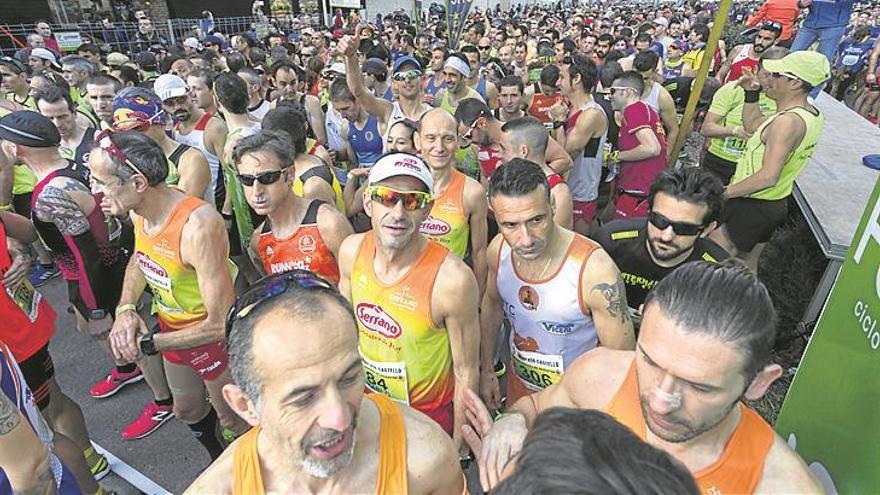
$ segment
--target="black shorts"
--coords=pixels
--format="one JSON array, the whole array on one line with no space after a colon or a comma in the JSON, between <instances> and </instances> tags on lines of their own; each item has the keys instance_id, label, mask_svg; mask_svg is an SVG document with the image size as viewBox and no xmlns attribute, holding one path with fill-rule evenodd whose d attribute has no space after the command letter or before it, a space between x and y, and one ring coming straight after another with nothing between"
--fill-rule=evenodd
<instances>
[{"instance_id":1,"label":"black shorts","mask_svg":"<svg viewBox=\"0 0 880 495\"><path fill-rule=\"evenodd\" d=\"M735 198L727 201L724 207L720 223L725 226L729 237L739 252L749 252L758 244L769 240L774 230L785 222L788 216L788 198L777 200L765 200L749 198Z\"/></svg>"},{"instance_id":2,"label":"black shorts","mask_svg":"<svg viewBox=\"0 0 880 495\"><path fill-rule=\"evenodd\" d=\"M707 151L704 155L701 165L702 168L714 174L721 179L724 186L729 185L730 181L734 174L736 169L736 163L722 158Z\"/></svg>"},{"instance_id":3,"label":"black shorts","mask_svg":"<svg viewBox=\"0 0 880 495\"><path fill-rule=\"evenodd\" d=\"M27 384L33 395L35 403L41 411L47 407L50 401L50 386L49 382L54 376L54 364L48 350L49 345L47 341L46 345L27 359L18 363Z\"/></svg>"},{"instance_id":4,"label":"black shorts","mask_svg":"<svg viewBox=\"0 0 880 495\"><path fill-rule=\"evenodd\" d=\"M31 208L32 192L28 192L23 194L13 195L12 200L13 211L18 214L23 216L29 219L31 215Z\"/></svg>"}]
</instances>

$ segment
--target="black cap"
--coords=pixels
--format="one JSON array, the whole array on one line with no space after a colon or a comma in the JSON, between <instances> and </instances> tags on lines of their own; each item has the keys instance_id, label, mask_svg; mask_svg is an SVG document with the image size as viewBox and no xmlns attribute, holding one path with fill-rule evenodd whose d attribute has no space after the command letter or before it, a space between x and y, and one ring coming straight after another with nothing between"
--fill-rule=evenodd
<instances>
[{"instance_id":1,"label":"black cap","mask_svg":"<svg viewBox=\"0 0 880 495\"><path fill-rule=\"evenodd\" d=\"M45 148L59 146L61 138L57 127L46 117L38 113L27 110L19 110L0 118L0 140L5 140L19 145L37 148Z\"/></svg>"},{"instance_id":2,"label":"black cap","mask_svg":"<svg viewBox=\"0 0 880 495\"><path fill-rule=\"evenodd\" d=\"M27 68L21 61L15 58L8 56L0 56L0 65L4 65L8 66L14 70L18 74L26 72Z\"/></svg>"},{"instance_id":3,"label":"black cap","mask_svg":"<svg viewBox=\"0 0 880 495\"><path fill-rule=\"evenodd\" d=\"M378 58L370 58L366 59L362 66L362 72L372 75L382 77L386 77L388 71L387 66L384 61Z\"/></svg>"},{"instance_id":4,"label":"black cap","mask_svg":"<svg viewBox=\"0 0 880 495\"><path fill-rule=\"evenodd\" d=\"M158 63L155 54L151 52L147 51L139 52L135 57L135 62L143 69L155 69Z\"/></svg>"}]
</instances>

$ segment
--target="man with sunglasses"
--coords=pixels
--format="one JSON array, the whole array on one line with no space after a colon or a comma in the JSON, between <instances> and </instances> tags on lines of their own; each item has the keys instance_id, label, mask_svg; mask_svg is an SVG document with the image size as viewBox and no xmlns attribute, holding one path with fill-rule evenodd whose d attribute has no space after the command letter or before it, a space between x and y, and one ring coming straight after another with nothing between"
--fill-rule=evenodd
<instances>
[{"instance_id":1,"label":"man with sunglasses","mask_svg":"<svg viewBox=\"0 0 880 495\"><path fill-rule=\"evenodd\" d=\"M199 150L171 139L165 131L168 115L163 108L161 99L151 90L136 87L123 89L113 100L113 121L110 127L115 131L135 130L148 136L162 148L169 164L169 173L166 180L170 186L176 187L187 194L213 201L213 190L209 190L212 176L207 159Z\"/></svg>"},{"instance_id":2,"label":"man with sunglasses","mask_svg":"<svg viewBox=\"0 0 880 495\"><path fill-rule=\"evenodd\" d=\"M347 301L328 283L309 271L297 270L264 279L241 296L227 318L227 335L230 365L236 383L223 387L224 398L234 411L253 427L199 477L185 493L198 494L249 494L309 492L350 494L374 492L382 494L424 493L459 495L464 491L464 481L453 444L438 426L423 415L380 394L364 394L364 374L358 350L357 321Z\"/></svg>"},{"instance_id":3,"label":"man with sunglasses","mask_svg":"<svg viewBox=\"0 0 880 495\"><path fill-rule=\"evenodd\" d=\"M161 354L174 406L174 415L186 424L214 460L223 450L218 424L238 435L247 428L222 400L222 387L232 381L227 367L228 358L224 348L224 318L234 300L232 273L236 270L228 258L229 245L223 218L205 201L168 186L166 182L169 168L163 149L150 138L138 132L112 133L108 131L96 138L96 147L89 157L93 193L102 194L101 211L108 215L119 216L134 213L135 235L134 253L127 267L109 339L115 358L132 363L144 358ZM149 329L137 310L137 304L149 284L157 309L158 329ZM212 403L205 402L206 387Z\"/></svg>"},{"instance_id":4,"label":"man with sunglasses","mask_svg":"<svg viewBox=\"0 0 880 495\"><path fill-rule=\"evenodd\" d=\"M667 144L666 135L660 115L649 105L641 99L645 86L643 74L633 71L627 71L616 79L611 88L611 100L613 109L622 115L618 140L619 152L616 156L620 163L620 173L614 205L614 219L646 217L648 210L647 201L650 185L659 172L667 166Z\"/></svg>"},{"instance_id":5,"label":"man with sunglasses","mask_svg":"<svg viewBox=\"0 0 880 495\"><path fill-rule=\"evenodd\" d=\"M596 216L599 184L604 158L604 150L608 132L609 122L601 105L595 101L591 91L596 85L598 78L598 71L594 61L584 56L578 54L570 58L570 64L562 64L560 68L559 83L563 94L568 100L570 107L559 101L549 109L549 117L553 125L552 135L564 148L573 163L572 170L567 182L571 192L574 230L584 236L588 233Z\"/></svg>"},{"instance_id":6,"label":"man with sunglasses","mask_svg":"<svg viewBox=\"0 0 880 495\"><path fill-rule=\"evenodd\" d=\"M602 226L594 237L603 247L619 268L626 287L627 300L631 309L638 314L649 290L677 267L691 261L721 262L730 255L707 236L716 228L723 204L723 185L711 172L698 168L686 167L678 169L664 169L652 183L648 200L649 211L647 220L642 218L612 221Z\"/></svg>"},{"instance_id":7,"label":"man with sunglasses","mask_svg":"<svg viewBox=\"0 0 880 495\"><path fill-rule=\"evenodd\" d=\"M721 227L712 233L712 238L732 254L749 259L749 263L757 264L758 250L748 256L756 245L768 241L774 230L788 218L788 200L796 180L814 152L824 125L824 118L820 111L806 100L810 92L826 82L831 76L829 60L819 52L802 51L792 53L779 60L761 61L769 76L760 81L755 77L743 76L739 82L745 88L745 101L743 112L744 127L750 128L760 122L757 128L748 140L730 184L724 189L727 200L721 220ZM766 117L762 114L759 105L759 92L762 86L768 97L777 103L777 113Z\"/></svg>"},{"instance_id":8,"label":"man with sunglasses","mask_svg":"<svg viewBox=\"0 0 880 495\"><path fill-rule=\"evenodd\" d=\"M267 218L262 225L256 229L250 241L251 250L258 255L259 263L255 263L266 274L275 274L297 269L303 269L312 271L337 285L339 281L338 255L340 243L354 232L345 216L337 210L333 204L321 200L300 198L292 190L295 151L287 134L264 131L245 138L235 148L233 158L248 202L256 213Z\"/></svg>"},{"instance_id":9,"label":"man with sunglasses","mask_svg":"<svg viewBox=\"0 0 880 495\"><path fill-rule=\"evenodd\" d=\"M419 232L419 227L427 218L432 205L434 180L425 162L416 156L402 153L384 155L371 169L363 199L365 212L371 217L372 231L347 237L340 249L340 290L351 302L357 317L366 382L369 389L420 410L437 422L454 440L457 447L461 446L461 428L466 422L462 400L464 390L476 388L478 375L479 331L477 311L479 288L472 271L457 257Z\"/></svg>"},{"instance_id":10,"label":"man with sunglasses","mask_svg":"<svg viewBox=\"0 0 880 495\"><path fill-rule=\"evenodd\" d=\"M554 206L545 174L538 165L520 158L516 158L502 165L491 179L488 197L501 233L492 241L487 251L489 277L480 312L481 326L480 394L492 410L501 408L499 383L495 373L494 355L503 318L510 322L511 332L509 343L511 374L506 388L510 403L556 383L577 357L599 345L613 349L632 349L634 345L632 324L626 306L625 289L618 270L611 259L595 242L559 226L553 220Z\"/></svg>"},{"instance_id":11,"label":"man with sunglasses","mask_svg":"<svg viewBox=\"0 0 880 495\"><path fill-rule=\"evenodd\" d=\"M777 43L782 33L782 25L776 22L766 22L759 27L752 43L735 46L731 51L725 63L720 67L716 76L723 84L738 80L742 75L745 68L756 71L762 54Z\"/></svg>"},{"instance_id":12,"label":"man with sunglasses","mask_svg":"<svg viewBox=\"0 0 880 495\"><path fill-rule=\"evenodd\" d=\"M356 51L360 41L360 25L353 36L344 36L336 49L346 57L346 81L358 103L366 112L377 119L382 136L386 137L391 126L398 121L406 119L418 123L422 117L431 107L423 102L424 82L421 64L415 58L408 56L399 57L394 63L392 69L392 81L397 89L398 101L392 102L380 96L374 95L365 86L361 69L358 64Z\"/></svg>"},{"instance_id":13,"label":"man with sunglasses","mask_svg":"<svg viewBox=\"0 0 880 495\"><path fill-rule=\"evenodd\" d=\"M22 63L14 58L6 56L0 56L0 84L7 100L30 110L37 111L36 104L30 94L30 88L28 82L28 76L27 67Z\"/></svg>"}]
</instances>

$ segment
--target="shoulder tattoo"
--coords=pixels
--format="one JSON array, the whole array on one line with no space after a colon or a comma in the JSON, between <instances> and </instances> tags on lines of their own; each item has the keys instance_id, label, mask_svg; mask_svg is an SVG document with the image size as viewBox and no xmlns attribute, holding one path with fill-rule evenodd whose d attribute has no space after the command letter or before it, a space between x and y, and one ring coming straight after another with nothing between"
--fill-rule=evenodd
<instances>
[{"instance_id":1,"label":"shoulder tattoo","mask_svg":"<svg viewBox=\"0 0 880 495\"><path fill-rule=\"evenodd\" d=\"M61 187L54 185L47 185L42 191L35 204L35 213L40 220L54 223L63 235L77 236L89 231L89 225L87 217L78 204L72 199L68 193L73 191L86 192L85 186L74 180L69 180Z\"/></svg>"},{"instance_id":2,"label":"shoulder tattoo","mask_svg":"<svg viewBox=\"0 0 880 495\"><path fill-rule=\"evenodd\" d=\"M8 434L18 426L21 420L21 416L17 407L12 403L10 399L1 393L0 394L0 436Z\"/></svg>"},{"instance_id":3,"label":"shoulder tattoo","mask_svg":"<svg viewBox=\"0 0 880 495\"><path fill-rule=\"evenodd\" d=\"M607 310L612 318L620 318L622 324L630 319L629 311L625 291L625 284L618 273L615 283L601 283L593 286L592 291L598 291L605 298L607 305Z\"/></svg>"}]
</instances>

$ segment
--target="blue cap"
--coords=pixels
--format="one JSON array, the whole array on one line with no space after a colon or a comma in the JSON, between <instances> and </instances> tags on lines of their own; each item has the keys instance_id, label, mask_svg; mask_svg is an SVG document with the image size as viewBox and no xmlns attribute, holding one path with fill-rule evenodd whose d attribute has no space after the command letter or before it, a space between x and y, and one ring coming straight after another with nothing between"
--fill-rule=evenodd
<instances>
[{"instance_id":1,"label":"blue cap","mask_svg":"<svg viewBox=\"0 0 880 495\"><path fill-rule=\"evenodd\" d=\"M402 56L396 59L393 64L393 73L399 72L402 66L406 64L411 64L417 69L421 71L422 67L419 61L413 57L408 55L406 56Z\"/></svg>"}]
</instances>

